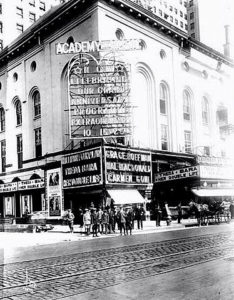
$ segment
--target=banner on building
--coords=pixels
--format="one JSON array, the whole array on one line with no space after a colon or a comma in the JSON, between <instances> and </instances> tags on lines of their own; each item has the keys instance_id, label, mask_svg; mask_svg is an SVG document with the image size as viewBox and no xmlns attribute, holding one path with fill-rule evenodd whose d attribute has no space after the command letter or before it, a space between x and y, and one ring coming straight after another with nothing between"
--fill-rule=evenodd
<instances>
[{"instance_id":1,"label":"banner on building","mask_svg":"<svg viewBox=\"0 0 234 300\"><path fill-rule=\"evenodd\" d=\"M80 151L76 153L70 155L64 156L62 160L63 180L63 188L68 188L90 186L99 185L103 183L102 166L102 156L101 147L96 147L98 148L93 148L88 150Z\"/></svg>"},{"instance_id":2,"label":"banner on building","mask_svg":"<svg viewBox=\"0 0 234 300\"><path fill-rule=\"evenodd\" d=\"M104 147L105 164L106 182L108 184L117 184L140 185L147 185L152 182L151 179L152 166L151 165L151 153L149 152L127 148L109 147Z\"/></svg>"},{"instance_id":3,"label":"banner on building","mask_svg":"<svg viewBox=\"0 0 234 300\"><path fill-rule=\"evenodd\" d=\"M0 184L0 193L8 192L12 192L17 191L18 186L17 182L12 182L10 183Z\"/></svg>"},{"instance_id":4,"label":"banner on building","mask_svg":"<svg viewBox=\"0 0 234 300\"><path fill-rule=\"evenodd\" d=\"M47 181L47 199L48 203L49 217L57 217L61 216L62 212L62 191L61 172L61 168L57 168L55 169L51 169L46 171L47 173L47 177L46 175Z\"/></svg>"},{"instance_id":5,"label":"banner on building","mask_svg":"<svg viewBox=\"0 0 234 300\"><path fill-rule=\"evenodd\" d=\"M44 179L42 178L38 179L27 180L19 181L18 184L18 190L24 190L33 189L44 188Z\"/></svg>"},{"instance_id":6,"label":"banner on building","mask_svg":"<svg viewBox=\"0 0 234 300\"><path fill-rule=\"evenodd\" d=\"M132 107L130 103L130 65L116 59L113 54L105 55L102 59L97 59L90 54L82 53L73 57L70 61L68 67L68 88L69 110L69 127L71 139L90 139L108 137L122 137L131 135L132 131Z\"/></svg>"}]
</instances>

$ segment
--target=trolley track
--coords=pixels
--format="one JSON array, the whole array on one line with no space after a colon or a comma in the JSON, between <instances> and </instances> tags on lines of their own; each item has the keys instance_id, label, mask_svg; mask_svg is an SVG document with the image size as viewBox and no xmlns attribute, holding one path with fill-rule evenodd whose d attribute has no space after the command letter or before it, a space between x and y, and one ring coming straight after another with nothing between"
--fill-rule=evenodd
<instances>
[{"instance_id":1,"label":"trolley track","mask_svg":"<svg viewBox=\"0 0 234 300\"><path fill-rule=\"evenodd\" d=\"M132 246L119 247L114 249L101 250L45 259L46 260L37 260L1 266L3 270L3 278L0 290L3 294L3 299L58 299L70 295L74 295L128 281L169 272L212 260L234 255L233 251L234 247L234 238L233 233L225 233L213 234L182 239L173 240L161 242L155 242ZM26 269L30 281L25 283L25 275ZM34 282L33 289L29 292L30 282Z\"/></svg>"}]
</instances>

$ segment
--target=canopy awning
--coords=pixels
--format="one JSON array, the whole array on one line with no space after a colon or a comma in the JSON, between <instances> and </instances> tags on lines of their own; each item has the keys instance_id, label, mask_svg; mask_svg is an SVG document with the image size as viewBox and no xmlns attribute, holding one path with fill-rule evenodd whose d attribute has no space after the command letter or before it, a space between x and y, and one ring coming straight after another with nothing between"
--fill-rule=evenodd
<instances>
[{"instance_id":1,"label":"canopy awning","mask_svg":"<svg viewBox=\"0 0 234 300\"><path fill-rule=\"evenodd\" d=\"M234 196L234 189L192 189L192 191L196 196L201 197L211 197L230 196Z\"/></svg>"},{"instance_id":2,"label":"canopy awning","mask_svg":"<svg viewBox=\"0 0 234 300\"><path fill-rule=\"evenodd\" d=\"M145 201L145 200L137 190L129 189L119 190L121 189L109 189L111 190L107 190L107 191L112 199L114 200L114 204L117 205L138 204L146 202Z\"/></svg>"}]
</instances>

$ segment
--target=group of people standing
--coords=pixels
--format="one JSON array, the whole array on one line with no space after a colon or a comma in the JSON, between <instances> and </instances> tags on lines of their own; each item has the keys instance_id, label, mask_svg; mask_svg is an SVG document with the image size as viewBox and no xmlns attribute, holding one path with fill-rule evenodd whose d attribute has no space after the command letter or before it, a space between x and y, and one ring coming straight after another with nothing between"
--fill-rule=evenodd
<instances>
[{"instance_id":1,"label":"group of people standing","mask_svg":"<svg viewBox=\"0 0 234 300\"><path fill-rule=\"evenodd\" d=\"M78 214L77 221L81 228L84 228L85 233L88 235L93 234L93 236L98 236L98 234L103 234L116 233L116 229L120 231L120 235L132 234L132 230L134 229L134 222L136 219L138 229L143 229L143 222L145 219L145 212L143 205L134 209L131 207L125 208L121 207L112 209L108 207L104 209L92 207L84 209L84 211L80 208ZM68 224L72 233L73 231L74 217L71 223L68 218ZM74 216L70 209L67 215L71 214Z\"/></svg>"}]
</instances>

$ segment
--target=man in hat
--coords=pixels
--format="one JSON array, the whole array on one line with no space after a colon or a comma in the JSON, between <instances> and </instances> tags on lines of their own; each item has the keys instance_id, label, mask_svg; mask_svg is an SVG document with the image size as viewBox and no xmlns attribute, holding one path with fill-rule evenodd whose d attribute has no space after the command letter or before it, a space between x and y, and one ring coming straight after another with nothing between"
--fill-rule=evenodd
<instances>
[{"instance_id":1,"label":"man in hat","mask_svg":"<svg viewBox=\"0 0 234 300\"><path fill-rule=\"evenodd\" d=\"M96 236L97 236L98 219L97 216L96 208L93 207L91 213L91 224L93 233L93 237Z\"/></svg>"}]
</instances>

